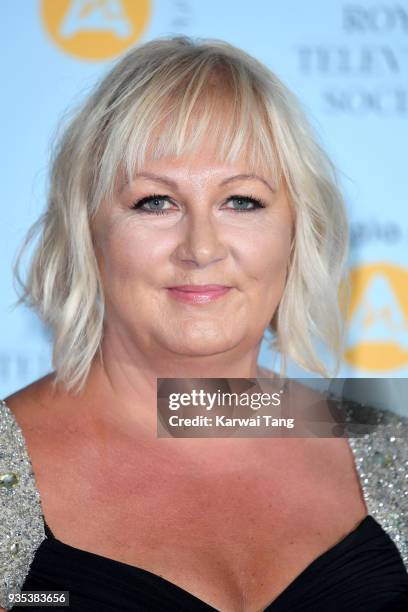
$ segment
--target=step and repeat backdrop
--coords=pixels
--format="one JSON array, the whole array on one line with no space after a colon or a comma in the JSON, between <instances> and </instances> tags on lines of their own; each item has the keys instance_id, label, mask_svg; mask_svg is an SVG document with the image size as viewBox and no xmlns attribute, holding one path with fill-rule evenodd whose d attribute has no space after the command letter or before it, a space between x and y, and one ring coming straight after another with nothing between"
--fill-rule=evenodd
<instances>
[{"instance_id":1,"label":"step and repeat backdrop","mask_svg":"<svg viewBox=\"0 0 408 612\"><path fill-rule=\"evenodd\" d=\"M408 153L408 1L284 0L205 0L15 0L3 2L0 9L2 77L1 117L3 138L0 188L2 249L0 343L0 396L5 396L51 371L51 339L36 315L24 306L12 309L16 296L12 280L12 264L25 232L45 207L49 147L62 116L85 96L95 82L128 47L161 35L177 34L224 39L250 52L266 64L298 95L315 130L337 167L351 222L350 276L352 288L347 345L339 377L366 377L387 380L408 378L408 204L407 199ZM259 362L268 367L271 359L265 338ZM289 376L315 376L290 363ZM391 400L404 409L401 394ZM391 384L394 395L399 384Z\"/></svg>"}]
</instances>

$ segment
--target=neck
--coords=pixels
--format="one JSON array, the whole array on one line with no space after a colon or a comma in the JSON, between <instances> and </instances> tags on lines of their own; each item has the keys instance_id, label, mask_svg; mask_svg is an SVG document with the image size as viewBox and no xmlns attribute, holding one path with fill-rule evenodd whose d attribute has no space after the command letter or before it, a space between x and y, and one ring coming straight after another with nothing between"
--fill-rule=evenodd
<instances>
[{"instance_id":1,"label":"neck","mask_svg":"<svg viewBox=\"0 0 408 612\"><path fill-rule=\"evenodd\" d=\"M86 413L92 418L105 423L107 428L119 429L133 436L156 438L157 378L253 378L265 376L265 371L257 366L257 359L260 345L245 353L234 353L200 356L192 356L174 355L171 359L167 356L153 360L141 354L132 345L131 350L117 340L112 342L105 339L102 348L102 361L98 354L93 361L85 387L81 394L81 404L87 407Z\"/></svg>"}]
</instances>

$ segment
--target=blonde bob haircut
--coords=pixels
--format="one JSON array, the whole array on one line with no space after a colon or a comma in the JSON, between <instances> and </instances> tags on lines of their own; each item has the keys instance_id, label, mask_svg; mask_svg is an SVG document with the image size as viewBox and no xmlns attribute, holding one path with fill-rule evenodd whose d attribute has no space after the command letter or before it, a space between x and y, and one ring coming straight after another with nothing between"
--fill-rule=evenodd
<instances>
[{"instance_id":1,"label":"blonde bob haircut","mask_svg":"<svg viewBox=\"0 0 408 612\"><path fill-rule=\"evenodd\" d=\"M18 253L13 273L22 291L16 304L24 303L33 308L53 334L53 365L56 374L54 382L62 381L67 388L80 392L86 380L92 360L101 349L104 314L104 294L95 254L92 230L94 218L102 201L112 201L119 180L130 181L133 174L141 169L148 152L155 159L168 155L179 156L191 153L210 138L216 143L217 161L231 163L246 152L250 173L265 167L279 186L284 180L295 218L295 230L284 293L267 329L273 333L269 348L281 354L280 376L286 376L287 355L306 370L328 376L338 372L344 345L344 310L349 294L344 274L348 251L348 228L344 203L338 187L335 168L317 141L297 99L269 69L244 51L218 39L192 39L183 35L155 39L133 48L119 60L74 113L58 137L51 156L49 193L46 210L31 227ZM38 230L40 235L31 259L26 282L22 281L19 271L21 256ZM321 361L313 344L318 337L335 355L335 373L330 373Z\"/></svg>"}]
</instances>

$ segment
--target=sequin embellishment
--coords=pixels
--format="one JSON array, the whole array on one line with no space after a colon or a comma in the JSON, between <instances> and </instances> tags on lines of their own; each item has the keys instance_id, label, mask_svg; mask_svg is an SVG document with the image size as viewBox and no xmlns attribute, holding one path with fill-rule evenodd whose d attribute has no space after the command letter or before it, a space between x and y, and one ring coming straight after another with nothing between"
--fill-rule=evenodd
<instances>
[{"instance_id":1,"label":"sequin embellishment","mask_svg":"<svg viewBox=\"0 0 408 612\"><path fill-rule=\"evenodd\" d=\"M45 538L44 526L40 499L22 431L12 413L3 400L0 400L0 607L10 610L13 606L7 603L7 596L9 592L20 592L34 557L36 550Z\"/></svg>"},{"instance_id":2,"label":"sequin embellishment","mask_svg":"<svg viewBox=\"0 0 408 612\"><path fill-rule=\"evenodd\" d=\"M374 409L368 408L375 416L377 423L374 430L361 436L348 438L349 444L354 456L355 464L368 511L388 534L398 548L405 566L408 572L408 418L387 410ZM347 420L356 423L354 412L362 408L360 404L351 402L347 408Z\"/></svg>"}]
</instances>

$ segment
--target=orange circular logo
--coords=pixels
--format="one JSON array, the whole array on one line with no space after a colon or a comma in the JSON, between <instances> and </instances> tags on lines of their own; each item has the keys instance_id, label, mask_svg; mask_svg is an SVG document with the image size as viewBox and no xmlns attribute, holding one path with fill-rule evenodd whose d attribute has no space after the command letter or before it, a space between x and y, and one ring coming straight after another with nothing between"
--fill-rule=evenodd
<instances>
[{"instance_id":1,"label":"orange circular logo","mask_svg":"<svg viewBox=\"0 0 408 612\"><path fill-rule=\"evenodd\" d=\"M348 316L348 338L344 357L345 361L354 367L370 371L387 371L408 366L408 270L399 266L388 264L370 264L356 267L350 271L351 292Z\"/></svg>"},{"instance_id":2,"label":"orange circular logo","mask_svg":"<svg viewBox=\"0 0 408 612\"><path fill-rule=\"evenodd\" d=\"M146 27L150 17L150 0L42 0L41 7L41 16L46 29L53 41L63 50L67 53L84 60L103 60L116 56L135 43L139 39Z\"/></svg>"}]
</instances>

